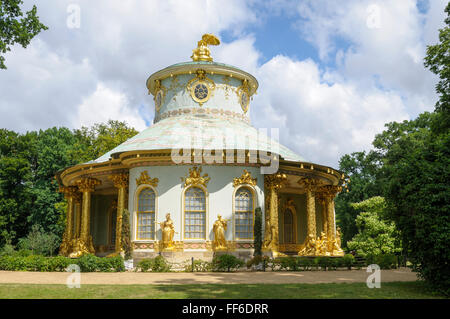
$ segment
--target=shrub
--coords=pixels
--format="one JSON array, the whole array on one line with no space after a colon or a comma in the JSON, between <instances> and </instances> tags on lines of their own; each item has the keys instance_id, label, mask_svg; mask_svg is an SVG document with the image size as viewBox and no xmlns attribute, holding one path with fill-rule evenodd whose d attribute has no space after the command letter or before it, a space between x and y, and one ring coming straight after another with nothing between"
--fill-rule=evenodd
<instances>
[{"instance_id":1,"label":"shrub","mask_svg":"<svg viewBox=\"0 0 450 319\"><path fill-rule=\"evenodd\" d=\"M352 265L355 263L355 257L351 254L347 254L342 257L342 265L346 267L347 267L348 270L351 270Z\"/></svg>"},{"instance_id":2,"label":"shrub","mask_svg":"<svg viewBox=\"0 0 450 319\"><path fill-rule=\"evenodd\" d=\"M321 268L321 269L326 271L331 265L331 258L329 257L319 257L318 264Z\"/></svg>"},{"instance_id":3,"label":"shrub","mask_svg":"<svg viewBox=\"0 0 450 319\"><path fill-rule=\"evenodd\" d=\"M298 267L303 267L303 270L310 270L313 265L313 260L310 258L304 257L300 257L297 259Z\"/></svg>"},{"instance_id":4,"label":"shrub","mask_svg":"<svg viewBox=\"0 0 450 319\"><path fill-rule=\"evenodd\" d=\"M16 252L14 246L9 242L7 242L2 248L0 251L0 257L3 256L11 256L15 254Z\"/></svg>"},{"instance_id":5,"label":"shrub","mask_svg":"<svg viewBox=\"0 0 450 319\"><path fill-rule=\"evenodd\" d=\"M157 272L169 272L171 268L170 264L169 264L163 256L159 255L160 256L155 257L153 266L152 271Z\"/></svg>"},{"instance_id":6,"label":"shrub","mask_svg":"<svg viewBox=\"0 0 450 319\"><path fill-rule=\"evenodd\" d=\"M259 207L255 209L254 232L254 257L258 256L262 256L262 212L260 207Z\"/></svg>"},{"instance_id":7,"label":"shrub","mask_svg":"<svg viewBox=\"0 0 450 319\"><path fill-rule=\"evenodd\" d=\"M216 271L225 271L229 272L233 270L237 270L238 268L243 266L245 264L244 261L238 258L233 255L225 254L221 254L223 255L218 255L214 256L212 264L213 264L213 270Z\"/></svg>"},{"instance_id":8,"label":"shrub","mask_svg":"<svg viewBox=\"0 0 450 319\"><path fill-rule=\"evenodd\" d=\"M66 269L70 264L74 263L72 259L62 256L57 256L55 257L51 257L46 259L48 270L46 271L58 272L62 272L66 271Z\"/></svg>"},{"instance_id":9,"label":"shrub","mask_svg":"<svg viewBox=\"0 0 450 319\"><path fill-rule=\"evenodd\" d=\"M247 261L246 265L248 269L258 265L262 264L262 265L264 272L269 263L269 257L265 256L260 256L258 255Z\"/></svg>"},{"instance_id":10,"label":"shrub","mask_svg":"<svg viewBox=\"0 0 450 319\"><path fill-rule=\"evenodd\" d=\"M56 235L52 233L45 233L40 225L34 224L32 228L27 237L19 239L19 245L20 250L30 250L34 255L52 256L55 251L58 247L60 243L61 239Z\"/></svg>"},{"instance_id":11,"label":"shrub","mask_svg":"<svg viewBox=\"0 0 450 319\"><path fill-rule=\"evenodd\" d=\"M170 271L171 267L169 263L167 262L163 256L158 256L154 258L147 258L140 261L137 266L136 270L140 270L143 272L151 271L154 272L166 272Z\"/></svg>"},{"instance_id":12,"label":"shrub","mask_svg":"<svg viewBox=\"0 0 450 319\"><path fill-rule=\"evenodd\" d=\"M74 262L75 263L80 267L81 272L94 272L97 270L99 261L98 263L97 257L91 254L87 254L83 255Z\"/></svg>"},{"instance_id":13,"label":"shrub","mask_svg":"<svg viewBox=\"0 0 450 319\"><path fill-rule=\"evenodd\" d=\"M184 271L187 272L193 272L191 271L198 272L207 272L212 271L212 263L206 261L200 260L194 260L193 265L192 264L191 260L188 260L185 265L184 267ZM191 269L194 268L193 270Z\"/></svg>"},{"instance_id":14,"label":"shrub","mask_svg":"<svg viewBox=\"0 0 450 319\"><path fill-rule=\"evenodd\" d=\"M318 270L320 261L321 259L321 257L315 257L313 260L312 264L315 270Z\"/></svg>"},{"instance_id":15,"label":"shrub","mask_svg":"<svg viewBox=\"0 0 450 319\"><path fill-rule=\"evenodd\" d=\"M148 258L146 259L142 259L138 264L136 268L137 271L138 269L143 272L151 271L153 267L154 263L154 259L152 258Z\"/></svg>"}]
</instances>

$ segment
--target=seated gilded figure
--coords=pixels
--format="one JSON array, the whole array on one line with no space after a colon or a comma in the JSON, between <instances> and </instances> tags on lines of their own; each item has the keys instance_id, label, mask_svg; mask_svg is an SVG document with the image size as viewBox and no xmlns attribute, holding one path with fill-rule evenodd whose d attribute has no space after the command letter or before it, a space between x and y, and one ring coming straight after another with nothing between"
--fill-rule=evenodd
<instances>
[{"instance_id":1,"label":"seated gilded figure","mask_svg":"<svg viewBox=\"0 0 450 319\"><path fill-rule=\"evenodd\" d=\"M174 244L173 239L175 231L174 225L172 220L170 217L170 213L166 213L166 220L163 222L159 222L162 231L162 235L161 248L164 249L172 249L174 248Z\"/></svg>"},{"instance_id":2,"label":"seated gilded figure","mask_svg":"<svg viewBox=\"0 0 450 319\"><path fill-rule=\"evenodd\" d=\"M316 241L313 234L309 234L303 248L298 252L298 255L303 256L311 256L316 254Z\"/></svg>"},{"instance_id":3,"label":"seated gilded figure","mask_svg":"<svg viewBox=\"0 0 450 319\"><path fill-rule=\"evenodd\" d=\"M223 219L221 215L218 215L218 219L214 222L213 227L214 237L213 246L215 250L226 250L227 248L227 244L225 236L225 232L227 228L227 221Z\"/></svg>"}]
</instances>

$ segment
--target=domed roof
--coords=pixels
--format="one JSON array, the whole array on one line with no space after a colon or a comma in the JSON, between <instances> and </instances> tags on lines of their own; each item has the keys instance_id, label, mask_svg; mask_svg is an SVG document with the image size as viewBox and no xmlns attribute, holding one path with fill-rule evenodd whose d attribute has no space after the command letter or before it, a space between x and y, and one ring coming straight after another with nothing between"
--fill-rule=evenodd
<instances>
[{"instance_id":1,"label":"domed roof","mask_svg":"<svg viewBox=\"0 0 450 319\"><path fill-rule=\"evenodd\" d=\"M198 43L198 47L193 50L192 61L175 64L153 73L148 79L146 83L149 93L154 96L155 108L154 124L132 138L90 163L98 163L108 161L111 157L120 153L135 151L168 150L179 149L238 150L246 150L266 152L279 155L285 160L302 162L306 160L259 131L249 124L250 120L249 111L252 98L258 87L258 82L254 76L236 67L221 63L213 62L208 45L216 45L221 42L213 35L206 33Z\"/></svg>"}]
</instances>

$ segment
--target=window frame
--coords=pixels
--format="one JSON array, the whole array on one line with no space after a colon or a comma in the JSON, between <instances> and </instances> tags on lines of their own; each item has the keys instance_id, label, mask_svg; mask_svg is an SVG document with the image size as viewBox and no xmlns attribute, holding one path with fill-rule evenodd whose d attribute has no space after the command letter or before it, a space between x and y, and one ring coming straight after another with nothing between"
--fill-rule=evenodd
<instances>
[{"instance_id":1,"label":"window frame","mask_svg":"<svg viewBox=\"0 0 450 319\"><path fill-rule=\"evenodd\" d=\"M134 224L135 225L134 230L134 241L139 242L155 242L157 239L157 235L158 201L158 194L156 190L152 185L146 184L142 184L137 187L135 192L134 205L135 209ZM144 212L139 212L139 196L143 190L147 189L147 188L152 190L155 195L155 203L154 216L155 224L154 235L153 239L147 238L138 238L139 231L138 233L139 227L139 214Z\"/></svg>"},{"instance_id":2,"label":"window frame","mask_svg":"<svg viewBox=\"0 0 450 319\"><path fill-rule=\"evenodd\" d=\"M253 232L254 227L256 203L256 192L255 188L251 185L247 184L242 184L235 188L233 192L232 201L232 207L233 229L233 240L236 241L253 241L254 239L254 230ZM237 192L242 188L246 188L245 189L249 190L252 196L252 219L251 226L252 224L251 231L251 237L249 238L238 238L236 232L236 196Z\"/></svg>"},{"instance_id":3,"label":"window frame","mask_svg":"<svg viewBox=\"0 0 450 319\"><path fill-rule=\"evenodd\" d=\"M203 241L208 239L209 237L209 195L207 188L202 185L198 184L192 184L184 188L182 194L181 198L182 216L182 237L184 241ZM205 238L186 238L186 201L186 192L192 188L197 188L201 189L204 193L205 199L205 225L204 223L205 231Z\"/></svg>"}]
</instances>

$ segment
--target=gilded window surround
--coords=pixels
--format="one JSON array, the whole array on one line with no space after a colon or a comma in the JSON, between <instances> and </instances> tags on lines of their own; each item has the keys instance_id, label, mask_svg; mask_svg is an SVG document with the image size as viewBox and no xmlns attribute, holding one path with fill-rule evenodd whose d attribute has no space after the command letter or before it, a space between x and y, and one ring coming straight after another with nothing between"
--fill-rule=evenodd
<instances>
[{"instance_id":1,"label":"gilded window surround","mask_svg":"<svg viewBox=\"0 0 450 319\"><path fill-rule=\"evenodd\" d=\"M140 184L136 189L134 194L133 203L133 226L132 224L133 230L133 237L132 241L137 243L144 242L152 243L157 242L157 235L158 201L158 197L159 199L158 193L156 189L153 185L147 184ZM155 194L155 213L154 211L155 217L155 236L153 240L149 239L138 239L138 208L139 210L138 204L139 196L140 192L147 188L152 189Z\"/></svg>"},{"instance_id":2,"label":"gilded window surround","mask_svg":"<svg viewBox=\"0 0 450 319\"><path fill-rule=\"evenodd\" d=\"M257 196L257 193L253 185L249 184L240 184L240 185L234 188L232 195L232 215L233 233L232 235L233 241L239 242L243 242L250 241L254 239L254 235L250 238L236 238L235 224L235 196L237 191L241 188L245 188L249 190L252 194L253 207L251 208L253 209L252 214L252 224L254 227L255 208Z\"/></svg>"}]
</instances>

